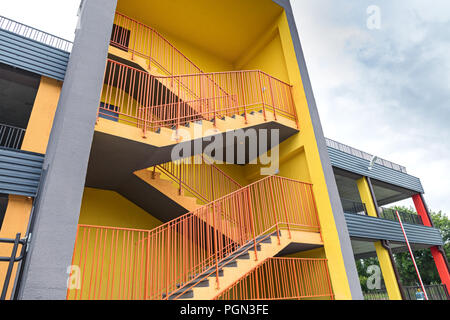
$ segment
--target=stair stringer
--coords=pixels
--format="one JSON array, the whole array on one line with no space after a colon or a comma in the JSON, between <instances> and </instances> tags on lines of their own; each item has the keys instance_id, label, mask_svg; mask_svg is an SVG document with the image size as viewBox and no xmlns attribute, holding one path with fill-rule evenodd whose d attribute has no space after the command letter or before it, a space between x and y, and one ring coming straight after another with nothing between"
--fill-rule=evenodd
<instances>
[{"instance_id":1,"label":"stair stringer","mask_svg":"<svg viewBox=\"0 0 450 320\"><path fill-rule=\"evenodd\" d=\"M178 188L173 181L162 178L162 174L159 172L154 173L148 169L135 171L134 175L136 176L154 188L179 205L185 208L190 212L197 212L196 210L205 205L203 204L199 204L197 198L184 195L184 190L182 189L180 195ZM234 241L239 241L240 233L240 228L220 214L221 219L217 223L222 226L223 235ZM197 217L206 224L212 227L211 222L215 219L212 210L211 212L199 214ZM216 209L220 212L220 208Z\"/></svg>"},{"instance_id":2,"label":"stair stringer","mask_svg":"<svg viewBox=\"0 0 450 320\"><path fill-rule=\"evenodd\" d=\"M248 252L251 258L247 259L236 259L236 266L226 267L225 265L222 269L221 275L219 278L219 287L217 289L215 273L207 278L208 283L204 286L191 288L192 292L192 297L179 299L182 300L211 300L228 289L231 286L238 280L253 269L264 262L267 258L274 257L290 244L295 243L318 245L323 245L320 233L290 230L291 236L290 238L288 231L284 230L280 235L280 242L279 244L277 236L270 236L271 241L270 243L262 242L259 243L261 250L256 251L258 260L256 262L254 249L250 249Z\"/></svg>"}]
</instances>

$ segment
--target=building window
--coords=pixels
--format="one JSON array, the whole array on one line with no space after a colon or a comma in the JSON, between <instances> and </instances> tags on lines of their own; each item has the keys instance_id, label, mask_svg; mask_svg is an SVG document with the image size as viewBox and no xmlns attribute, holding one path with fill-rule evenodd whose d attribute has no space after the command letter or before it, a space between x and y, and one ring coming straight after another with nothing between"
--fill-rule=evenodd
<instances>
[{"instance_id":1,"label":"building window","mask_svg":"<svg viewBox=\"0 0 450 320\"><path fill-rule=\"evenodd\" d=\"M100 104L99 117L116 122L118 122L119 118L119 112L118 114L119 109L118 107L111 105L105 105L103 102Z\"/></svg>"},{"instance_id":2,"label":"building window","mask_svg":"<svg viewBox=\"0 0 450 320\"><path fill-rule=\"evenodd\" d=\"M127 51L128 51L130 38L131 31L119 26L115 24L114 23L111 38L111 45L122 50Z\"/></svg>"}]
</instances>

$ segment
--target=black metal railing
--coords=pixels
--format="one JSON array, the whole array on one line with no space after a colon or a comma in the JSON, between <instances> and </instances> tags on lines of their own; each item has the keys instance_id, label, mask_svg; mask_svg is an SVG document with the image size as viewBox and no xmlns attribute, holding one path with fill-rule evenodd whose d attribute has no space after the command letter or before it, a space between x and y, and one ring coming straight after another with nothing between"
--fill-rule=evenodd
<instances>
[{"instance_id":1,"label":"black metal railing","mask_svg":"<svg viewBox=\"0 0 450 320\"><path fill-rule=\"evenodd\" d=\"M429 300L450 300L450 297L447 289L445 285L441 284L435 285L425 285L424 287L427 294ZM403 286L404 293L407 300L424 300L422 293L421 286Z\"/></svg>"},{"instance_id":2,"label":"black metal railing","mask_svg":"<svg viewBox=\"0 0 450 320\"><path fill-rule=\"evenodd\" d=\"M398 211L398 212L403 223L415 224L419 225L423 225L422 219L419 215L406 212ZM380 213L380 218L382 218L394 221L398 221L397 215L396 214L396 210L388 208L380 208L382 209Z\"/></svg>"},{"instance_id":3,"label":"black metal railing","mask_svg":"<svg viewBox=\"0 0 450 320\"><path fill-rule=\"evenodd\" d=\"M375 290L370 290L363 292L364 300L389 300L389 297L386 289L373 289Z\"/></svg>"},{"instance_id":4,"label":"black metal railing","mask_svg":"<svg viewBox=\"0 0 450 320\"><path fill-rule=\"evenodd\" d=\"M364 203L346 199L341 199L342 204L344 212L347 213L357 214L362 215L367 215L367 211L366 207Z\"/></svg>"},{"instance_id":5,"label":"black metal railing","mask_svg":"<svg viewBox=\"0 0 450 320\"><path fill-rule=\"evenodd\" d=\"M0 244L12 244L13 246L10 256L4 257L0 256L0 262L7 262L8 266L3 284L3 287L1 291L0 300L6 300L9 286L10 286L12 274L13 272L14 264L22 261L26 251L26 247L27 241L26 239L21 239L21 235L22 234L18 233L15 239L4 239L0 238ZM20 244L22 248L18 257L17 254Z\"/></svg>"},{"instance_id":6,"label":"black metal railing","mask_svg":"<svg viewBox=\"0 0 450 320\"><path fill-rule=\"evenodd\" d=\"M24 137L26 130L21 128L16 127L4 124L0 124L0 147L2 147L14 149L19 149L21 148Z\"/></svg>"},{"instance_id":7,"label":"black metal railing","mask_svg":"<svg viewBox=\"0 0 450 320\"><path fill-rule=\"evenodd\" d=\"M73 43L69 41L53 35L35 28L2 16L0 16L0 29L2 29L19 35L24 37L47 45L67 52L72 51Z\"/></svg>"}]
</instances>

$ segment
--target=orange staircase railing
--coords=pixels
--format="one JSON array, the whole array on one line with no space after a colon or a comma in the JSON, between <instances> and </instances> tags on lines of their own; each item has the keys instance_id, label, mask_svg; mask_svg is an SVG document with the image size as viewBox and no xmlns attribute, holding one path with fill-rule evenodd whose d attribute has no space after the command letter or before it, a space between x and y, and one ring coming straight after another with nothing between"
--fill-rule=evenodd
<instances>
[{"instance_id":1,"label":"orange staircase railing","mask_svg":"<svg viewBox=\"0 0 450 320\"><path fill-rule=\"evenodd\" d=\"M239 114L246 118L250 112L261 112L266 120L269 114L276 120L279 115L297 122L297 117L292 95L292 86L261 71L238 71L194 74L171 76L153 76L146 72L109 59L107 64L99 116L142 128L144 135L148 131L155 131L161 127L178 128L191 122L203 120L210 120L216 123L216 119Z\"/></svg>"},{"instance_id":2,"label":"orange staircase railing","mask_svg":"<svg viewBox=\"0 0 450 320\"><path fill-rule=\"evenodd\" d=\"M256 250L262 236L276 233L280 237L281 230L290 236L292 230L321 232L311 185L306 183L277 176L270 176L236 191L205 205L194 211L179 217L152 230L140 230L95 226L79 225L72 264L79 267L79 289L68 289L68 299L177 299L179 290L189 290L193 279L201 275L202 279L215 275L217 287L220 287L219 277L220 263L245 245L250 245Z\"/></svg>"},{"instance_id":3,"label":"orange staircase railing","mask_svg":"<svg viewBox=\"0 0 450 320\"><path fill-rule=\"evenodd\" d=\"M202 73L201 69L197 66L164 37L154 29L146 25L120 13L116 13L114 21L114 25L111 40L111 45L126 51L131 52L133 56L138 56L147 60L149 68L153 65L157 68L164 74L170 75Z\"/></svg>"},{"instance_id":4,"label":"orange staircase railing","mask_svg":"<svg viewBox=\"0 0 450 320\"><path fill-rule=\"evenodd\" d=\"M189 158L163 164L153 167L154 173L157 169L179 185L179 189L180 195L183 188L205 204L238 190L242 188L240 184L221 170L203 155L197 155Z\"/></svg>"},{"instance_id":5,"label":"orange staircase railing","mask_svg":"<svg viewBox=\"0 0 450 320\"><path fill-rule=\"evenodd\" d=\"M319 299L332 299L334 298L326 259L277 258L268 258L265 262L257 266L238 280L225 291L214 298L216 300L252 300Z\"/></svg>"}]
</instances>

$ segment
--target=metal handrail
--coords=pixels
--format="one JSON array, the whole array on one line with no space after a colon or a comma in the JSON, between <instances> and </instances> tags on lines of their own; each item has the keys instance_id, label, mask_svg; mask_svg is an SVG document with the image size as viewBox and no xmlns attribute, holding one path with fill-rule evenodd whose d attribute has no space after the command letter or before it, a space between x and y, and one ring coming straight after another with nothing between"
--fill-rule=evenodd
<instances>
[{"instance_id":1,"label":"metal handrail","mask_svg":"<svg viewBox=\"0 0 450 320\"><path fill-rule=\"evenodd\" d=\"M241 248L248 246L254 248L257 260L257 246L262 236L276 235L280 240L280 229L290 236L293 229L320 233L320 225L311 185L277 176L270 176L218 199L194 211L179 217L152 230L145 230L79 225L72 264L80 267L81 281L81 289L73 291L68 290L68 299L178 299L180 290L190 290L194 279L200 281L211 276L215 276L216 287L220 287L219 277L220 263Z\"/></svg>"},{"instance_id":2,"label":"metal handrail","mask_svg":"<svg viewBox=\"0 0 450 320\"><path fill-rule=\"evenodd\" d=\"M13 149L20 149L25 135L26 129L21 128L8 125L0 123L0 147L8 148Z\"/></svg>"},{"instance_id":3,"label":"metal handrail","mask_svg":"<svg viewBox=\"0 0 450 320\"><path fill-rule=\"evenodd\" d=\"M24 37L44 44L63 51L68 52L72 51L73 43L67 40L35 28L2 16L0 16L0 29L2 29L19 35Z\"/></svg>"},{"instance_id":4,"label":"metal handrail","mask_svg":"<svg viewBox=\"0 0 450 320\"><path fill-rule=\"evenodd\" d=\"M428 299L431 300L450 300L450 296L448 291L446 285L442 284L437 284L435 285L425 285L424 287L427 293ZM419 286L403 286L403 287L405 294L407 300L417 300L416 293L419 289L421 292L421 287Z\"/></svg>"},{"instance_id":5,"label":"metal handrail","mask_svg":"<svg viewBox=\"0 0 450 320\"><path fill-rule=\"evenodd\" d=\"M386 288L381 288L383 289L374 289L363 292L364 300L389 300L389 296Z\"/></svg>"},{"instance_id":6,"label":"metal handrail","mask_svg":"<svg viewBox=\"0 0 450 320\"><path fill-rule=\"evenodd\" d=\"M364 215L368 215L367 210L365 203L360 202L347 199L341 198L341 202L344 210L344 212L348 213Z\"/></svg>"},{"instance_id":7,"label":"metal handrail","mask_svg":"<svg viewBox=\"0 0 450 320\"><path fill-rule=\"evenodd\" d=\"M347 145L328 138L325 138L327 146L332 148L355 156L365 160L372 161L373 155ZM405 167L392 162L381 158L377 158L374 162L385 167L393 169L400 172L407 173L407 171Z\"/></svg>"},{"instance_id":8,"label":"metal handrail","mask_svg":"<svg viewBox=\"0 0 450 320\"><path fill-rule=\"evenodd\" d=\"M327 259L280 258L267 258L264 262L251 270L239 279L225 291L216 296L213 300L277 300L315 298L325 298L334 299L328 268Z\"/></svg>"},{"instance_id":9,"label":"metal handrail","mask_svg":"<svg viewBox=\"0 0 450 320\"><path fill-rule=\"evenodd\" d=\"M14 264L23 260L25 253L27 243L27 239L21 239L21 233L17 233L15 239L0 238L0 244L13 244L11 255L6 257L0 257L0 262L8 262L8 266L4 281L3 286L0 297L0 300L6 300L6 298L13 271ZM22 249L19 256L17 256L18 249L20 244L22 247Z\"/></svg>"},{"instance_id":10,"label":"metal handrail","mask_svg":"<svg viewBox=\"0 0 450 320\"><path fill-rule=\"evenodd\" d=\"M385 219L394 221L398 221L398 219L396 215L396 211L398 211L403 223L406 223L419 225L423 225L423 222L421 218L418 214L412 214L408 212L400 211L389 208L386 208L382 207L381 210L380 214L380 218L384 218Z\"/></svg>"},{"instance_id":11,"label":"metal handrail","mask_svg":"<svg viewBox=\"0 0 450 320\"><path fill-rule=\"evenodd\" d=\"M111 43L116 46L130 52L134 55L139 56L148 60L149 66L153 63L157 65L163 72L170 75L202 72L202 70L196 65L155 29L121 13L116 12L115 17L114 24L119 27L123 28L131 33L126 38L117 27L111 37Z\"/></svg>"},{"instance_id":12,"label":"metal handrail","mask_svg":"<svg viewBox=\"0 0 450 320\"><path fill-rule=\"evenodd\" d=\"M242 188L240 184L216 166L203 155L198 155L185 159L158 165L153 167L153 173L157 169L162 173L173 181L178 184L180 195L183 188L189 192L205 204L238 190Z\"/></svg>"},{"instance_id":13,"label":"metal handrail","mask_svg":"<svg viewBox=\"0 0 450 320\"><path fill-rule=\"evenodd\" d=\"M102 94L102 103L99 108L98 116L116 120L142 129L145 138L147 131L156 131L162 127L177 128L190 122L205 120L209 120L216 124L217 119L238 114L243 115L246 121L249 113L260 112L266 121L269 113L276 119L280 116L296 121L298 128L298 122L291 86L258 70L205 73L171 76L155 76L122 63L109 59L106 67L104 86ZM111 115L112 105L116 109L115 115ZM220 86L224 91L216 90Z\"/></svg>"}]
</instances>

